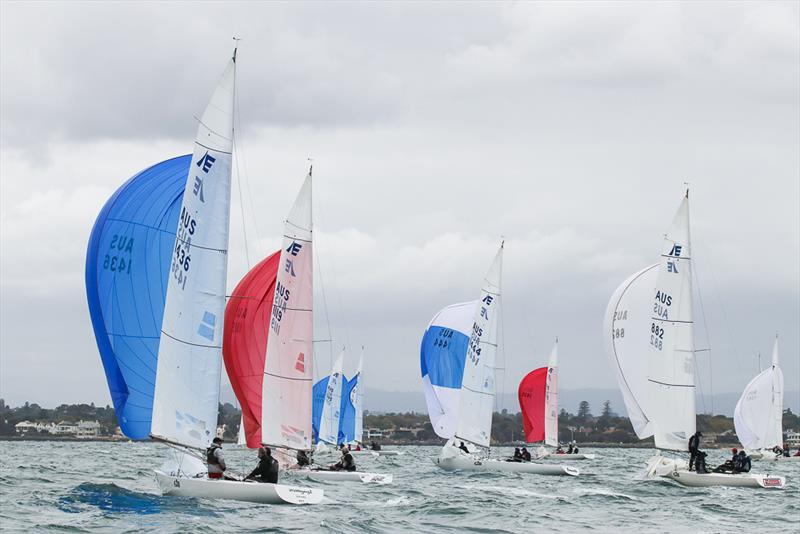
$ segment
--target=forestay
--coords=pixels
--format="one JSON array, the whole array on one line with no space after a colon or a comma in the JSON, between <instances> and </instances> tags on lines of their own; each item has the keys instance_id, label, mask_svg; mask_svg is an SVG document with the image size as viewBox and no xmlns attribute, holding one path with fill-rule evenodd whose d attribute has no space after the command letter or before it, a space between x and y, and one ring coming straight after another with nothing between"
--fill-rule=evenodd
<instances>
[{"instance_id":1,"label":"forestay","mask_svg":"<svg viewBox=\"0 0 800 534\"><path fill-rule=\"evenodd\" d=\"M650 342L650 333L653 292L655 287L659 264L654 264L632 275L619 286L611 297L605 314L604 327L606 352L609 358L626 406L627 412L635 432L640 439L644 439L654 434L648 415L648 353L647 348Z\"/></svg>"},{"instance_id":2,"label":"forestay","mask_svg":"<svg viewBox=\"0 0 800 534\"><path fill-rule=\"evenodd\" d=\"M310 169L286 222L276 285L273 298L262 390L262 442L279 447L310 450L311 438L313 362L312 345L313 338L312 249L312 175Z\"/></svg>"},{"instance_id":3,"label":"forestay","mask_svg":"<svg viewBox=\"0 0 800 534\"><path fill-rule=\"evenodd\" d=\"M497 347L497 326L500 309L501 282L503 246L502 243L486 276L480 298L475 310L472 329L467 349L459 406L459 415L454 438L469 442L482 447L489 447L495 390L495 359Z\"/></svg>"},{"instance_id":4,"label":"forestay","mask_svg":"<svg viewBox=\"0 0 800 534\"><path fill-rule=\"evenodd\" d=\"M161 162L140 172L123 184L108 200L99 214L91 233L87 251L85 277L88 305L95 336L120 430L131 439L146 439L150 434L157 359L166 294L166 289L179 214L191 158L190 154Z\"/></svg>"},{"instance_id":5,"label":"forestay","mask_svg":"<svg viewBox=\"0 0 800 534\"><path fill-rule=\"evenodd\" d=\"M784 383L782 371L778 363L778 338L776 334L773 348L772 365L754 378L747 386L737 404L734 413L734 423L737 436L744 447L748 449L771 449L776 446L783 447L782 423L783 409L783 387Z\"/></svg>"},{"instance_id":6,"label":"forestay","mask_svg":"<svg viewBox=\"0 0 800 534\"><path fill-rule=\"evenodd\" d=\"M657 448L671 450L686 450L688 439L696 430L695 396L691 250L689 227L689 208L687 192L664 239L651 310L648 367L648 408Z\"/></svg>"},{"instance_id":7,"label":"forestay","mask_svg":"<svg viewBox=\"0 0 800 534\"><path fill-rule=\"evenodd\" d=\"M458 419L460 396L469 336L472 329L477 300L448 306L436 314L431 321L422 338L420 353L421 374L428 412L432 426L438 436L448 439L455 434Z\"/></svg>"},{"instance_id":8,"label":"forestay","mask_svg":"<svg viewBox=\"0 0 800 534\"><path fill-rule=\"evenodd\" d=\"M235 68L235 53L200 119L189 176L186 182L173 252L159 347L151 435L193 447L206 448L216 431L221 364L222 320L225 304L227 261Z\"/></svg>"},{"instance_id":9,"label":"forestay","mask_svg":"<svg viewBox=\"0 0 800 534\"><path fill-rule=\"evenodd\" d=\"M318 440L333 445L338 445L339 427L341 418L342 396L342 386L343 378L342 374L344 354L343 349L334 364L331 374L328 378L321 415Z\"/></svg>"}]
</instances>

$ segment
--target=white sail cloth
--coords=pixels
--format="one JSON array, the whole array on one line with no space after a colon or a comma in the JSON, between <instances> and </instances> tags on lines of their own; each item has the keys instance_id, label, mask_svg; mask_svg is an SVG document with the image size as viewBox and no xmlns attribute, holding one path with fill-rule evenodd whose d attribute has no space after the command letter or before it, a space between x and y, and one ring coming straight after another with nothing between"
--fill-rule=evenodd
<instances>
[{"instance_id":1,"label":"white sail cloth","mask_svg":"<svg viewBox=\"0 0 800 534\"><path fill-rule=\"evenodd\" d=\"M221 365L222 326L225 301L229 221L235 70L235 56L229 63L200 120L180 215L167 290L158 357L151 432L152 436L198 448L207 448L216 431Z\"/></svg>"},{"instance_id":2,"label":"white sail cloth","mask_svg":"<svg viewBox=\"0 0 800 534\"><path fill-rule=\"evenodd\" d=\"M495 386L495 360L497 348L497 326L500 307L503 246L502 243L485 278L479 301L475 310L472 329L468 344L460 396L458 420L456 427L455 439L464 440L483 447L489 447L490 443L492 415L494 406Z\"/></svg>"},{"instance_id":3,"label":"white sail cloth","mask_svg":"<svg viewBox=\"0 0 800 534\"><path fill-rule=\"evenodd\" d=\"M688 192L682 202L664 239L653 298L650 330L648 368L648 409L653 428L656 447L660 449L685 451L689 438L696 430L693 318L693 301Z\"/></svg>"},{"instance_id":4,"label":"white sail cloth","mask_svg":"<svg viewBox=\"0 0 800 534\"><path fill-rule=\"evenodd\" d=\"M338 438L341 414L342 380L344 353L343 349L335 362L327 383L320 421L319 436L319 440L334 445L338 445Z\"/></svg>"},{"instance_id":5,"label":"white sail cloth","mask_svg":"<svg viewBox=\"0 0 800 534\"><path fill-rule=\"evenodd\" d=\"M750 381L736 405L734 413L734 423L737 436L744 447L748 449L771 449L776 446L783 446L782 424L783 408L783 389L784 383L782 371L778 364L778 339L776 335L773 350L772 365Z\"/></svg>"},{"instance_id":6,"label":"white sail cloth","mask_svg":"<svg viewBox=\"0 0 800 534\"><path fill-rule=\"evenodd\" d=\"M558 445L558 369L557 365L558 355L558 342L556 341L549 358L548 369L545 385L545 412L544 416L545 438L545 444L555 447Z\"/></svg>"},{"instance_id":7,"label":"white sail cloth","mask_svg":"<svg viewBox=\"0 0 800 534\"><path fill-rule=\"evenodd\" d=\"M310 450L312 435L313 334L312 253L312 174L309 170L285 224L284 236L273 301L262 388L262 442L273 446L296 449Z\"/></svg>"},{"instance_id":8,"label":"white sail cloth","mask_svg":"<svg viewBox=\"0 0 800 534\"><path fill-rule=\"evenodd\" d=\"M632 275L619 286L611 297L606 311L604 325L606 351L623 397L629 418L638 437L644 439L653 435L653 429L648 416L648 355L647 348L650 342L651 312L651 302L656 281L658 264L654 264Z\"/></svg>"}]
</instances>

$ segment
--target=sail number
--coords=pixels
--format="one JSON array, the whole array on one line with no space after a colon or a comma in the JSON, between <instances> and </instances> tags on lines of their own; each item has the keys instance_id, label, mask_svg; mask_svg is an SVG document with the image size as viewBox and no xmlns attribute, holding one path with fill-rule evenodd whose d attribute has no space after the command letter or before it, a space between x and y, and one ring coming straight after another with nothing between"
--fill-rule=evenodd
<instances>
[{"instance_id":1,"label":"sail number","mask_svg":"<svg viewBox=\"0 0 800 534\"><path fill-rule=\"evenodd\" d=\"M272 316L270 323L272 329L275 334L279 334L281 325L282 318L285 313L290 295L290 290L278 280L275 288Z\"/></svg>"},{"instance_id":2,"label":"sail number","mask_svg":"<svg viewBox=\"0 0 800 534\"><path fill-rule=\"evenodd\" d=\"M171 272L179 287L183 290L186 284L191 264L191 243L192 237L195 233L197 225L197 220L195 220L183 205L179 222L173 258L171 266Z\"/></svg>"},{"instance_id":3,"label":"sail number","mask_svg":"<svg viewBox=\"0 0 800 534\"><path fill-rule=\"evenodd\" d=\"M454 331L450 329L441 329L433 343L434 347L448 348L451 338L453 337Z\"/></svg>"},{"instance_id":4,"label":"sail number","mask_svg":"<svg viewBox=\"0 0 800 534\"><path fill-rule=\"evenodd\" d=\"M483 329L476 323L474 322L471 336L469 342L469 348L468 355L472 363L477 365L480 359L481 350L480 343L481 338L483 333Z\"/></svg>"},{"instance_id":5,"label":"sail number","mask_svg":"<svg viewBox=\"0 0 800 534\"><path fill-rule=\"evenodd\" d=\"M657 348L658 350L662 350L663 346L664 329L653 322L651 325L651 329L650 344Z\"/></svg>"},{"instance_id":6,"label":"sail number","mask_svg":"<svg viewBox=\"0 0 800 534\"><path fill-rule=\"evenodd\" d=\"M124 236L113 234L108 253L104 255L103 266L103 270L109 270L116 273L130 274L131 270L132 262L130 257L133 251L133 245L134 241L132 237Z\"/></svg>"}]
</instances>

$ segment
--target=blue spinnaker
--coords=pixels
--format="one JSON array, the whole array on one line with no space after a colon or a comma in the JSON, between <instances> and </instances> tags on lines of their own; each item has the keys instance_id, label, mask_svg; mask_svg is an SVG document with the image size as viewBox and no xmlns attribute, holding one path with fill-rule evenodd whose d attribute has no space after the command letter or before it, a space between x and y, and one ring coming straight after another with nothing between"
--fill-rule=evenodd
<instances>
[{"instance_id":1,"label":"blue spinnaker","mask_svg":"<svg viewBox=\"0 0 800 534\"><path fill-rule=\"evenodd\" d=\"M349 443L354 441L355 437L356 410L351 397L354 388L359 381L360 373L348 381L345 379L342 384L342 391L340 417L340 423L338 437L338 443Z\"/></svg>"},{"instance_id":2,"label":"blue spinnaker","mask_svg":"<svg viewBox=\"0 0 800 534\"><path fill-rule=\"evenodd\" d=\"M157 358L168 276L181 204L192 155L186 155L164 161L142 171L123 184L108 200L98 216L91 233L87 252L85 276L88 305L95 335L119 425L124 434L133 439L146 439L150 432Z\"/></svg>"},{"instance_id":3,"label":"blue spinnaker","mask_svg":"<svg viewBox=\"0 0 800 534\"><path fill-rule=\"evenodd\" d=\"M324 404L324 400L329 378L328 375L314 384L312 391L312 426L313 442L317 443L318 441L320 422Z\"/></svg>"}]
</instances>

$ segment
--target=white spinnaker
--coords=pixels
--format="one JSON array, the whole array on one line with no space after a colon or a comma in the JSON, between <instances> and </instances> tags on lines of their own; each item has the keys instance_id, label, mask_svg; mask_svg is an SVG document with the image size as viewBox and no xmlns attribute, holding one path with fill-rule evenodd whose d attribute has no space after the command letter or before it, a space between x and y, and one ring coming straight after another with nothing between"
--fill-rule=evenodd
<instances>
[{"instance_id":1,"label":"white spinnaker","mask_svg":"<svg viewBox=\"0 0 800 534\"><path fill-rule=\"evenodd\" d=\"M343 349L335 362L328 380L320 421L319 436L319 440L332 445L338 445L338 437L341 415L341 407L343 362L345 351Z\"/></svg>"},{"instance_id":2,"label":"white spinnaker","mask_svg":"<svg viewBox=\"0 0 800 534\"><path fill-rule=\"evenodd\" d=\"M432 426L437 435L446 439L451 439L456 432L460 403L461 387L447 387L431 383L431 375L425 375L422 379L426 403ZM439 311L432 319L427 328L426 333L433 327L440 327L446 329L451 329L469 338L474 319L475 311L479 301L475 300L463 303L452 304ZM449 377L451 382L463 382L463 370L458 377L455 372Z\"/></svg>"},{"instance_id":3,"label":"white spinnaker","mask_svg":"<svg viewBox=\"0 0 800 534\"><path fill-rule=\"evenodd\" d=\"M234 104L235 58L234 53L200 120L182 204L167 289L158 356L151 431L151 436L198 448L206 448L215 435L217 423L226 282L229 227L232 137Z\"/></svg>"},{"instance_id":4,"label":"white spinnaker","mask_svg":"<svg viewBox=\"0 0 800 534\"><path fill-rule=\"evenodd\" d=\"M693 303L689 208L687 192L664 239L651 309L648 368L648 414L652 422L656 448L660 449L686 451L689 438L696 428L693 323Z\"/></svg>"},{"instance_id":5,"label":"white spinnaker","mask_svg":"<svg viewBox=\"0 0 800 534\"><path fill-rule=\"evenodd\" d=\"M558 353L558 343L557 339L549 359L545 388L545 413L544 417L545 435L545 444L555 447L558 445L558 369L557 365Z\"/></svg>"},{"instance_id":6,"label":"white spinnaker","mask_svg":"<svg viewBox=\"0 0 800 534\"><path fill-rule=\"evenodd\" d=\"M612 296L607 307L604 323L604 333L606 350L623 396L629 418L638 437L644 439L654 434L648 415L648 345L650 341L650 332L653 291L656 285L659 264L654 264L632 275L619 286Z\"/></svg>"},{"instance_id":7,"label":"white spinnaker","mask_svg":"<svg viewBox=\"0 0 800 534\"><path fill-rule=\"evenodd\" d=\"M284 235L273 301L273 309L270 321L262 391L262 442L273 446L296 449L311 450L313 365L312 342L313 338L312 249L312 174L309 170L285 224Z\"/></svg>"},{"instance_id":8,"label":"white spinnaker","mask_svg":"<svg viewBox=\"0 0 800 534\"><path fill-rule=\"evenodd\" d=\"M495 392L495 360L497 348L497 320L500 309L503 246L502 243L487 274L475 312L471 334L468 344L461 390L458 420L454 440L464 440L483 447L490 447L491 426Z\"/></svg>"},{"instance_id":9,"label":"white spinnaker","mask_svg":"<svg viewBox=\"0 0 800 534\"><path fill-rule=\"evenodd\" d=\"M354 441L358 443L363 443L363 373L364 346L362 349L358 364L356 375L356 382L351 391L351 402L355 409L355 418Z\"/></svg>"},{"instance_id":10,"label":"white spinnaker","mask_svg":"<svg viewBox=\"0 0 800 534\"><path fill-rule=\"evenodd\" d=\"M743 446L748 449L770 449L776 446L783 446L782 426L783 404L783 375L778 363L778 339L776 335L773 351L772 365L750 381L737 404L734 413L734 422L736 433Z\"/></svg>"}]
</instances>

